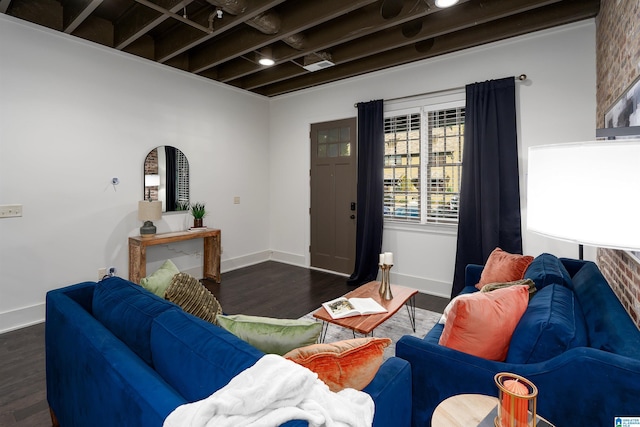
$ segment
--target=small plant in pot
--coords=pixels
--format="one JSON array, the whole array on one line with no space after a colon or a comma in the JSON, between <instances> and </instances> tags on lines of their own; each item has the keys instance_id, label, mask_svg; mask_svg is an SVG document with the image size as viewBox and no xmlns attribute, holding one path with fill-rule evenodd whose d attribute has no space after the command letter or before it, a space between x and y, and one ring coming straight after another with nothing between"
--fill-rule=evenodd
<instances>
[{"instance_id":1,"label":"small plant in pot","mask_svg":"<svg viewBox=\"0 0 640 427\"><path fill-rule=\"evenodd\" d=\"M199 228L203 227L203 218L206 216L205 203L197 202L191 204L190 208L191 214L194 218L194 228Z\"/></svg>"},{"instance_id":2,"label":"small plant in pot","mask_svg":"<svg viewBox=\"0 0 640 427\"><path fill-rule=\"evenodd\" d=\"M176 204L176 211L186 211L190 210L190 205L188 201L178 201Z\"/></svg>"}]
</instances>

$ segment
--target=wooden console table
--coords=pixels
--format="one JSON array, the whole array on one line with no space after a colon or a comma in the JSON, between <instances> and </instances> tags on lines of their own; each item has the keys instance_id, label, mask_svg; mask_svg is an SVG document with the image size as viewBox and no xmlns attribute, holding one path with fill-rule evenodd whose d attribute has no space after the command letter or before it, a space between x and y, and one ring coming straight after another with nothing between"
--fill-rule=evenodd
<instances>
[{"instance_id":1,"label":"wooden console table","mask_svg":"<svg viewBox=\"0 0 640 427\"><path fill-rule=\"evenodd\" d=\"M221 280L220 273L221 231L218 229L208 229L205 231L185 231L157 234L151 237L140 237L142 236L129 237L129 280L135 283L139 284L142 277L146 277L146 251L148 246L160 245L195 239L203 239L204 252L203 261L203 274L204 278L214 279L219 284Z\"/></svg>"}]
</instances>

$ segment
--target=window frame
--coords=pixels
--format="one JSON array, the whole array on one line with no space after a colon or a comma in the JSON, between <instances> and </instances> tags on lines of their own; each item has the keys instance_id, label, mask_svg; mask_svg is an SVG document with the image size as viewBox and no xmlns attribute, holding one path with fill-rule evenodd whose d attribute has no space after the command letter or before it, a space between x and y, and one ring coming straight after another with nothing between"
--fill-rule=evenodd
<instances>
[{"instance_id":1,"label":"window frame","mask_svg":"<svg viewBox=\"0 0 640 427\"><path fill-rule=\"evenodd\" d=\"M426 219L429 183L428 175L429 167L428 112L465 107L465 92L463 88L440 92L429 95L394 101L385 102L384 119L405 114L420 113L420 129L420 217L418 221L407 219L384 216L385 227L390 229L423 231L427 232L434 231L449 234L455 234L458 224L458 217L454 221L438 222L433 222Z\"/></svg>"}]
</instances>

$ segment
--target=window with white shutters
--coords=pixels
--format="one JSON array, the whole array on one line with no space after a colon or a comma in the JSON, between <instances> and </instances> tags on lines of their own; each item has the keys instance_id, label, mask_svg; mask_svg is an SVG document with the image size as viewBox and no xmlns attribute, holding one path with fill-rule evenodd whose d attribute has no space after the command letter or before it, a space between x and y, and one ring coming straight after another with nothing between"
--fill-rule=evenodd
<instances>
[{"instance_id":1,"label":"window with white shutters","mask_svg":"<svg viewBox=\"0 0 640 427\"><path fill-rule=\"evenodd\" d=\"M464 102L461 98L459 101L440 104L415 106L404 110L389 111L385 113L384 195L384 215L386 220L425 224L432 223L457 224L461 180L465 113Z\"/></svg>"},{"instance_id":2,"label":"window with white shutters","mask_svg":"<svg viewBox=\"0 0 640 427\"><path fill-rule=\"evenodd\" d=\"M189 164L187 159L185 155L180 150L176 150L177 176L177 205L182 207L186 210L189 204Z\"/></svg>"}]
</instances>

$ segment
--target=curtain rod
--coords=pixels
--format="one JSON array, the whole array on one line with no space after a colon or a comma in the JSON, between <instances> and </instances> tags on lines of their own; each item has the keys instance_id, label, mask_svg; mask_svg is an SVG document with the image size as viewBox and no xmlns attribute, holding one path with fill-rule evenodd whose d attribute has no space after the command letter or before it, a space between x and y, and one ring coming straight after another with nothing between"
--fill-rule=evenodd
<instances>
[{"instance_id":1,"label":"curtain rod","mask_svg":"<svg viewBox=\"0 0 640 427\"><path fill-rule=\"evenodd\" d=\"M383 101L394 101L406 99L423 96L429 95L433 95L451 91L462 90L467 86L460 86L462 87L457 87L446 89L428 92L413 95L409 95L400 97L392 98ZM518 76L514 76L514 80L522 82L527 79L527 74L521 74ZM353 108L357 108L359 103L355 103Z\"/></svg>"}]
</instances>

